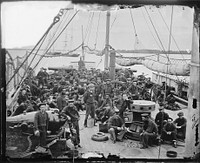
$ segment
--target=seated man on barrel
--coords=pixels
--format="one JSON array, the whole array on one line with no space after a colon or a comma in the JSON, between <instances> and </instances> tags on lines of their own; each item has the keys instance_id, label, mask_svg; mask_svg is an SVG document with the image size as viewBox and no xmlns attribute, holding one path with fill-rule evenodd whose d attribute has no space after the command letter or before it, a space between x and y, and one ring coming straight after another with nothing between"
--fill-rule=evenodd
<instances>
[{"instance_id":1,"label":"seated man on barrel","mask_svg":"<svg viewBox=\"0 0 200 163\"><path fill-rule=\"evenodd\" d=\"M119 111L117 108L115 111L115 114L109 118L108 123L108 131L110 134L110 138L114 144L117 140L119 141L122 141L124 135L126 131L125 129L125 125L121 117L118 115Z\"/></svg>"},{"instance_id":2,"label":"seated man on barrel","mask_svg":"<svg viewBox=\"0 0 200 163\"><path fill-rule=\"evenodd\" d=\"M148 148L148 146L152 146L152 142L156 140L158 136L158 128L156 124L150 117L148 113L143 113L145 114L141 114L143 122L144 122L143 128L141 133L140 134L140 141L142 145L141 148L142 149Z\"/></svg>"}]
</instances>

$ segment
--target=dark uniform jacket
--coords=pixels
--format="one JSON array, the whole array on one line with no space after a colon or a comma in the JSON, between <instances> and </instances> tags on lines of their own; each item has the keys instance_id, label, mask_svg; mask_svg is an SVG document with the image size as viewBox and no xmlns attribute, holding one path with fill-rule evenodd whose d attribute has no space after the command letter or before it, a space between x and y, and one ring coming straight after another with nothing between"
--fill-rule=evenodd
<instances>
[{"instance_id":1,"label":"dark uniform jacket","mask_svg":"<svg viewBox=\"0 0 200 163\"><path fill-rule=\"evenodd\" d=\"M170 132L177 133L177 130L175 125L173 124L175 123L168 123L168 122L164 125L163 130L165 132Z\"/></svg>"},{"instance_id":2,"label":"dark uniform jacket","mask_svg":"<svg viewBox=\"0 0 200 163\"><path fill-rule=\"evenodd\" d=\"M76 106L70 107L71 106L68 106L64 107L64 108L61 113L63 113L69 116L70 117L72 122L77 121L78 121L80 116L76 108Z\"/></svg>"},{"instance_id":3,"label":"dark uniform jacket","mask_svg":"<svg viewBox=\"0 0 200 163\"><path fill-rule=\"evenodd\" d=\"M85 104L94 104L95 103L94 94L92 92L88 91L84 94L84 96L83 100Z\"/></svg>"},{"instance_id":4,"label":"dark uniform jacket","mask_svg":"<svg viewBox=\"0 0 200 163\"><path fill-rule=\"evenodd\" d=\"M160 112L158 113L157 114L155 119L155 123L160 126L162 126L163 121L166 120L167 121L169 117L170 116L166 113L164 112Z\"/></svg>"},{"instance_id":5,"label":"dark uniform jacket","mask_svg":"<svg viewBox=\"0 0 200 163\"><path fill-rule=\"evenodd\" d=\"M35 114L34 122L34 126L36 130L39 130L40 127L47 127L48 128L49 121L49 117L47 112L41 113L43 112L39 111Z\"/></svg>"},{"instance_id":6,"label":"dark uniform jacket","mask_svg":"<svg viewBox=\"0 0 200 163\"><path fill-rule=\"evenodd\" d=\"M123 122L123 121L120 116L115 114L114 116L113 114L113 116L109 118L108 123L108 129L113 128L122 127L124 123Z\"/></svg>"},{"instance_id":7,"label":"dark uniform jacket","mask_svg":"<svg viewBox=\"0 0 200 163\"><path fill-rule=\"evenodd\" d=\"M143 130L149 133L153 133L157 134L158 133L158 129L156 124L153 120L149 119L149 120L144 122Z\"/></svg>"}]
</instances>

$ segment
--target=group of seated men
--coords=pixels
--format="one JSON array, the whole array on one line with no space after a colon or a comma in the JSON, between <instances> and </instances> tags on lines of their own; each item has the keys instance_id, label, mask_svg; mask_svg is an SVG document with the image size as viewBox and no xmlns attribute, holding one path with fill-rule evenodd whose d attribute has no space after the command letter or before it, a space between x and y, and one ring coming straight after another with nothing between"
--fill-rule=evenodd
<instances>
[{"instance_id":1,"label":"group of seated men","mask_svg":"<svg viewBox=\"0 0 200 163\"><path fill-rule=\"evenodd\" d=\"M130 109L130 105L131 101L128 97L128 93L130 92L132 88L130 84L133 83L131 78L130 82L126 81L128 86L124 87L120 85L118 85L121 91L117 94L114 89L110 79L106 77L107 71L99 75L99 72L91 72L86 72L86 77L95 76L95 85L90 81L84 84L79 83L77 75L80 77L81 73L77 72L71 74L67 81L62 77L59 82L55 80L56 76L53 78L54 80L48 81L48 77L52 79L52 77L47 75L46 72L44 73L39 72L37 76L38 76L38 85L35 85L40 87L40 94L36 96L32 104L28 98L28 92L30 95L33 91L33 82L27 84L22 90L19 96L18 101L19 106L13 115L16 115L24 111L30 111L39 110L38 104L42 103L46 103L50 107L57 108L61 111L59 112L64 114L64 108L71 104L69 102L73 97L73 102L75 106L78 111L86 109L86 115L84 123L84 126L87 127L87 120L89 115L93 117L95 120L99 120L103 123L107 123L110 137L114 144L117 140L122 141L125 132L125 122L123 114L127 108ZM175 147L176 147L176 140L178 135L184 139L185 139L186 120L183 116L183 113L179 113L179 118L174 121L174 123L169 123L173 120L169 116L165 116L161 110L164 110L162 105L160 111L156 116L155 121L153 121L148 115L144 114L142 115L144 123L143 129L140 134L140 139L142 143L142 148L146 148L151 144L149 139L153 139L159 135L161 135L161 140L172 140ZM126 79L122 74L117 77L118 80ZM137 89L132 89L134 94L138 94ZM89 95L87 98L86 96L91 90L93 96ZM182 133L182 135L178 134L176 133ZM51 100L51 95L53 97Z\"/></svg>"}]
</instances>

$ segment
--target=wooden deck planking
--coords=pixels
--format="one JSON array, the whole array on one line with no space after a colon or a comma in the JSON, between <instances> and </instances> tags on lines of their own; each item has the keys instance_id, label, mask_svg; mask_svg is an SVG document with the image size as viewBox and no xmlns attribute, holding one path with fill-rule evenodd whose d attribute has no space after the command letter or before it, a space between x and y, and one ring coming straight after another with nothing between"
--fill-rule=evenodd
<instances>
[{"instance_id":1,"label":"wooden deck planking","mask_svg":"<svg viewBox=\"0 0 200 163\"><path fill-rule=\"evenodd\" d=\"M109 141L101 142L94 141L91 139L92 135L98 132L98 125L91 128L85 128L83 125L84 120L85 116L85 112L81 110L80 115L81 117L79 122L80 128L80 134L81 144L82 148L79 148L79 152L81 153L94 152L94 151L98 152L103 153L105 157L107 157L109 153L113 155L120 155L120 158L150 158L155 159L159 158L161 159L166 158L170 159L166 155L167 150L172 150L177 152L178 154L176 158L183 158L184 156L184 152L185 148L183 143L178 142L178 144L181 144L181 146L177 145L179 146L177 148L171 147L173 146L167 144L163 144L160 146L151 147L147 149L140 149L139 146L139 142L137 141L132 140L128 139L123 141L124 142L116 142L114 145L109 138ZM177 113L181 110L177 111L174 111L166 110L166 111L174 120L177 116ZM156 105L156 109L151 114L154 119L158 111L158 105ZM185 115L186 113L187 115L187 109L183 109L180 111L183 111ZM109 137L109 136L108 132L104 134L108 136Z\"/></svg>"}]
</instances>

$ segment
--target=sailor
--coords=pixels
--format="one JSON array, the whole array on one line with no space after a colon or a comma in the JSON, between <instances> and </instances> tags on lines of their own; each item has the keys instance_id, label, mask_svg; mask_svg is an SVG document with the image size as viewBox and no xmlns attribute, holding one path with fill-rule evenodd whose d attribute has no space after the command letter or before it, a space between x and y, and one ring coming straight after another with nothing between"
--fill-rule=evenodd
<instances>
[{"instance_id":1,"label":"sailor","mask_svg":"<svg viewBox=\"0 0 200 163\"><path fill-rule=\"evenodd\" d=\"M81 56L80 59L78 63L78 69L81 70L85 69L85 64Z\"/></svg>"},{"instance_id":2,"label":"sailor","mask_svg":"<svg viewBox=\"0 0 200 163\"><path fill-rule=\"evenodd\" d=\"M34 124L35 132L34 132L36 136L39 136L39 145L43 147L47 146L46 145L46 138L47 132L49 121L49 117L47 112L46 111L46 104L42 103L38 105L40 110L35 114L34 120Z\"/></svg>"},{"instance_id":3,"label":"sailor","mask_svg":"<svg viewBox=\"0 0 200 163\"><path fill-rule=\"evenodd\" d=\"M48 74L46 70L48 69L44 68L43 67L44 71L43 70L44 78L43 76L44 80L44 84L47 85L48 85L49 74Z\"/></svg>"},{"instance_id":4,"label":"sailor","mask_svg":"<svg viewBox=\"0 0 200 163\"><path fill-rule=\"evenodd\" d=\"M100 77L97 77L97 82L95 86L95 100L97 101L100 94L103 94L104 88L103 84Z\"/></svg>"},{"instance_id":5,"label":"sailor","mask_svg":"<svg viewBox=\"0 0 200 163\"><path fill-rule=\"evenodd\" d=\"M38 85L40 88L44 86L44 77L46 76L43 70L43 68L44 67L40 68L40 70L37 75L38 83Z\"/></svg>"},{"instance_id":6,"label":"sailor","mask_svg":"<svg viewBox=\"0 0 200 163\"><path fill-rule=\"evenodd\" d=\"M67 103L65 99L65 92L62 91L62 93L61 91L57 99L57 106L60 111L61 112L63 108L67 105Z\"/></svg>"},{"instance_id":7,"label":"sailor","mask_svg":"<svg viewBox=\"0 0 200 163\"><path fill-rule=\"evenodd\" d=\"M90 114L91 118L95 119L95 103L96 103L94 95L94 88L95 90L94 84L90 83L88 86L88 89L84 95L83 100L85 104L86 108L86 114L84 122L84 126L87 127L87 120Z\"/></svg>"},{"instance_id":8,"label":"sailor","mask_svg":"<svg viewBox=\"0 0 200 163\"><path fill-rule=\"evenodd\" d=\"M126 110L126 109L130 110L130 104L133 102L129 99L128 98L128 97L126 93L123 93L122 96L122 98L120 102L119 109L119 115L124 121L124 116L123 118L124 113Z\"/></svg>"},{"instance_id":9,"label":"sailor","mask_svg":"<svg viewBox=\"0 0 200 163\"><path fill-rule=\"evenodd\" d=\"M143 129L141 130L140 137L141 145L142 143L141 149L144 149L149 147L147 146L151 146L154 139L155 140L157 138L158 130L156 123L151 119L149 114L147 113L143 113L142 115L141 113L142 119L144 123Z\"/></svg>"},{"instance_id":10,"label":"sailor","mask_svg":"<svg viewBox=\"0 0 200 163\"><path fill-rule=\"evenodd\" d=\"M113 143L115 143L117 140L122 141L123 139L123 137L125 133L125 125L121 117L118 115L119 111L117 108L115 111L115 114L108 119L108 131L110 134L110 138ZM120 133L121 131L121 135Z\"/></svg>"},{"instance_id":11,"label":"sailor","mask_svg":"<svg viewBox=\"0 0 200 163\"><path fill-rule=\"evenodd\" d=\"M113 89L111 83L111 79L106 79L106 84L104 86L104 98L107 93L111 98L113 95Z\"/></svg>"},{"instance_id":12,"label":"sailor","mask_svg":"<svg viewBox=\"0 0 200 163\"><path fill-rule=\"evenodd\" d=\"M164 107L165 106L161 105L160 104L159 111L156 115L155 120L156 125L157 123L158 129L158 133L161 134L162 132L161 131L164 125L167 121L169 117L168 113L164 112Z\"/></svg>"},{"instance_id":13,"label":"sailor","mask_svg":"<svg viewBox=\"0 0 200 163\"><path fill-rule=\"evenodd\" d=\"M187 121L185 117L184 118L184 114L182 111L177 114L178 116L179 117L174 120L174 124L176 125L177 131L177 137L183 140L185 140L186 131L186 127Z\"/></svg>"},{"instance_id":14,"label":"sailor","mask_svg":"<svg viewBox=\"0 0 200 163\"><path fill-rule=\"evenodd\" d=\"M164 125L161 136L161 140L163 141L167 140L165 141L172 141L173 143L173 145L176 149L177 145L177 139L176 134L177 136L177 130L175 124L173 123L173 119L169 117L166 124Z\"/></svg>"},{"instance_id":15,"label":"sailor","mask_svg":"<svg viewBox=\"0 0 200 163\"><path fill-rule=\"evenodd\" d=\"M68 100L69 104L65 107L64 108L61 113L61 115L65 116L65 117L69 116L72 123L74 130L75 128L75 133L72 133L76 136L75 137L74 143L75 147L81 147L80 144L80 139L79 124L80 116L76 107L74 104L74 100L72 99L70 99Z\"/></svg>"},{"instance_id":16,"label":"sailor","mask_svg":"<svg viewBox=\"0 0 200 163\"><path fill-rule=\"evenodd\" d=\"M102 74L102 80L105 82L108 78L109 80L109 69L107 68L105 68L104 72Z\"/></svg>"}]
</instances>

